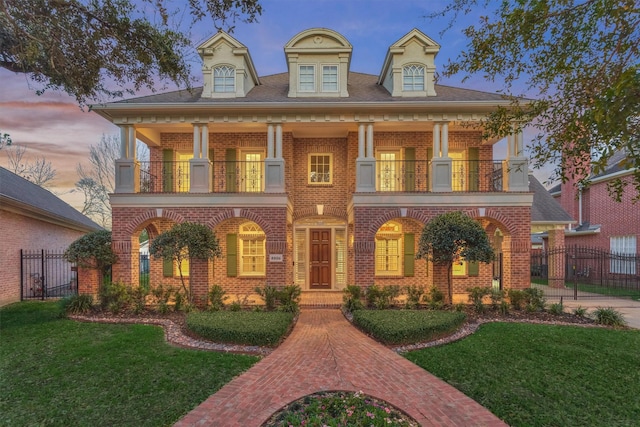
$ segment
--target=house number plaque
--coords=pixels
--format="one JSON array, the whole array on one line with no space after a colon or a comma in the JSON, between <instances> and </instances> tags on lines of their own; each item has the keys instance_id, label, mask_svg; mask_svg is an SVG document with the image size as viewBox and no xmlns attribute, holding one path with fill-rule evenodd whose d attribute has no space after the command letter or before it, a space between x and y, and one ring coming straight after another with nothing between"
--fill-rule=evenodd
<instances>
[{"instance_id":1,"label":"house number plaque","mask_svg":"<svg viewBox=\"0 0 640 427\"><path fill-rule=\"evenodd\" d=\"M272 262L283 262L283 254L270 254L269 257L269 261Z\"/></svg>"}]
</instances>

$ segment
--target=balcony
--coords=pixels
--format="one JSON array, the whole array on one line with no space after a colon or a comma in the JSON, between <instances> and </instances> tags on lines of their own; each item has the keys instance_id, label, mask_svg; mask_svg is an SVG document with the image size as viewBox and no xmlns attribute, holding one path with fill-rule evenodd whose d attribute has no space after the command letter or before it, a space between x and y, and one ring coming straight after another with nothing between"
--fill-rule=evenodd
<instances>
[{"instance_id":1,"label":"balcony","mask_svg":"<svg viewBox=\"0 0 640 427\"><path fill-rule=\"evenodd\" d=\"M385 192L427 193L432 191L432 183L430 179L431 162L426 160L402 160L398 161L378 160L376 164L376 192ZM463 161L453 160L451 170L452 192L503 192L503 174L504 170L502 161L484 161L474 160Z\"/></svg>"},{"instance_id":2,"label":"balcony","mask_svg":"<svg viewBox=\"0 0 640 427\"><path fill-rule=\"evenodd\" d=\"M264 192L265 177L264 172L265 168L263 161L223 161L221 162L209 162L211 183L210 187L214 193L260 193ZM191 165L189 161L148 161L140 163L139 193L189 193L191 186Z\"/></svg>"}]
</instances>

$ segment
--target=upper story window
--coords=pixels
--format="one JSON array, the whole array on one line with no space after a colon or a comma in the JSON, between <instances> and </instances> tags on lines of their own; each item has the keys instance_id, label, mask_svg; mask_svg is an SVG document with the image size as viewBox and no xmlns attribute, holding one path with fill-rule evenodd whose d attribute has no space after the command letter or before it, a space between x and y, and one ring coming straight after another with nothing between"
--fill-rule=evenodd
<instances>
[{"instance_id":1,"label":"upper story window","mask_svg":"<svg viewBox=\"0 0 640 427\"><path fill-rule=\"evenodd\" d=\"M328 153L318 154L314 153L309 155L309 177L308 184L332 184L332 169L333 165L332 158L332 154Z\"/></svg>"},{"instance_id":2,"label":"upper story window","mask_svg":"<svg viewBox=\"0 0 640 427\"><path fill-rule=\"evenodd\" d=\"M322 65L322 92L338 92L338 65Z\"/></svg>"},{"instance_id":3,"label":"upper story window","mask_svg":"<svg viewBox=\"0 0 640 427\"><path fill-rule=\"evenodd\" d=\"M315 92L316 88L315 81L315 65L299 65L299 90L302 92Z\"/></svg>"},{"instance_id":4,"label":"upper story window","mask_svg":"<svg viewBox=\"0 0 640 427\"><path fill-rule=\"evenodd\" d=\"M219 93L231 93L235 92L235 69L230 66L225 65L223 66L219 66L214 68L214 92Z\"/></svg>"},{"instance_id":5,"label":"upper story window","mask_svg":"<svg viewBox=\"0 0 640 427\"><path fill-rule=\"evenodd\" d=\"M423 65L413 65L408 65L403 68L403 91L425 91L425 69Z\"/></svg>"}]
</instances>

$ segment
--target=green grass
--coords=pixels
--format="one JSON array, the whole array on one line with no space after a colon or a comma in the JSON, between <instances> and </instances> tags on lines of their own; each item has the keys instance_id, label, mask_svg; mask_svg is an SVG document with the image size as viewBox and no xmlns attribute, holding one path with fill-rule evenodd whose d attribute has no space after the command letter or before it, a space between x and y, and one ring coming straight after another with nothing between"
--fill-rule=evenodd
<instances>
[{"instance_id":1,"label":"green grass","mask_svg":"<svg viewBox=\"0 0 640 427\"><path fill-rule=\"evenodd\" d=\"M366 333L385 344L393 345L408 344L436 339L453 332L463 324L466 318L465 314L460 312L421 310L355 310L353 314L353 323Z\"/></svg>"},{"instance_id":2,"label":"green grass","mask_svg":"<svg viewBox=\"0 0 640 427\"><path fill-rule=\"evenodd\" d=\"M640 290L601 286L593 284L579 283L577 285L578 291L591 293L608 296L630 298L634 300L640 300ZM532 283L540 285L548 286L548 279L541 279L537 278L531 280ZM570 281L566 281L565 286L570 289L574 289L574 282ZM547 292L549 296L553 296L554 290L552 289Z\"/></svg>"},{"instance_id":3,"label":"green grass","mask_svg":"<svg viewBox=\"0 0 640 427\"><path fill-rule=\"evenodd\" d=\"M505 323L484 324L473 336L452 344L408 353L407 358L470 396L512 426L628 426L637 425L640 418L640 331Z\"/></svg>"},{"instance_id":4,"label":"green grass","mask_svg":"<svg viewBox=\"0 0 640 427\"><path fill-rule=\"evenodd\" d=\"M0 310L0 424L15 426L164 426L172 424L236 376L258 361L257 357L225 354L176 348L165 343L163 331L160 327L141 325L112 325L78 322L60 318L58 305L54 302L28 302L10 305Z\"/></svg>"},{"instance_id":5,"label":"green grass","mask_svg":"<svg viewBox=\"0 0 640 427\"><path fill-rule=\"evenodd\" d=\"M288 331L295 315L287 312L215 311L217 312L197 312L189 313L187 317L187 325L190 330L202 337L217 342L264 346L274 346L282 340Z\"/></svg>"}]
</instances>

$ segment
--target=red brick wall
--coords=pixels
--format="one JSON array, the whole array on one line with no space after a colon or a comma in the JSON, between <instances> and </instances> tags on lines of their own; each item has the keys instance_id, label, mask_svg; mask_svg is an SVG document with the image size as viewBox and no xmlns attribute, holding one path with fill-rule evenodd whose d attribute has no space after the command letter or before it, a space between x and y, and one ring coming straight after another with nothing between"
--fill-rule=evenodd
<instances>
[{"instance_id":1,"label":"red brick wall","mask_svg":"<svg viewBox=\"0 0 640 427\"><path fill-rule=\"evenodd\" d=\"M42 249L63 251L74 241L85 233L4 210L0 210L0 222L2 229L2 242L0 246L0 291L0 306L20 300L20 249L31 250L38 250Z\"/></svg>"}]
</instances>

